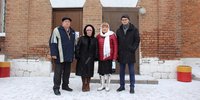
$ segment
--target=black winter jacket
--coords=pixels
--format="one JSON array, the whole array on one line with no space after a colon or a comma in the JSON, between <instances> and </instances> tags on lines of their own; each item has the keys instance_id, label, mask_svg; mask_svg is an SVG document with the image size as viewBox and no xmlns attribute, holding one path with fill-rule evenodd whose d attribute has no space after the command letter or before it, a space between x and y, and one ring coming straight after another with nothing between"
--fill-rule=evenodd
<instances>
[{"instance_id":1,"label":"black winter jacket","mask_svg":"<svg viewBox=\"0 0 200 100\"><path fill-rule=\"evenodd\" d=\"M87 36L83 36L81 37L80 37L75 49L75 56L77 60L76 71L76 75L87 77L92 77L94 73L94 62L98 57L98 46L97 39L93 37L92 38Z\"/></svg>"},{"instance_id":2,"label":"black winter jacket","mask_svg":"<svg viewBox=\"0 0 200 100\"><path fill-rule=\"evenodd\" d=\"M134 63L136 62L135 57L135 52L139 45L140 40L139 33L138 29L133 25L134 24L129 23L129 27L125 35L123 28L123 26L122 24L116 32L118 41L118 61L121 63L125 63L123 64L130 63Z\"/></svg>"}]
</instances>

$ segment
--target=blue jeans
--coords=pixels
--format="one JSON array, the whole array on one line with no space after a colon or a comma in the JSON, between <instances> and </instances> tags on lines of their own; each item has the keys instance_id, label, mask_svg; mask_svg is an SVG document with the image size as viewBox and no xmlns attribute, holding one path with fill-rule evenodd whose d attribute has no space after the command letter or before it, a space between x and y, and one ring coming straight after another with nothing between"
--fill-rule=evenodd
<instances>
[{"instance_id":1,"label":"blue jeans","mask_svg":"<svg viewBox=\"0 0 200 100\"><path fill-rule=\"evenodd\" d=\"M129 71L130 83L130 87L134 88L135 80L134 66L134 64L132 63L128 63ZM121 87L125 87L125 72L126 64L120 63L120 85Z\"/></svg>"}]
</instances>

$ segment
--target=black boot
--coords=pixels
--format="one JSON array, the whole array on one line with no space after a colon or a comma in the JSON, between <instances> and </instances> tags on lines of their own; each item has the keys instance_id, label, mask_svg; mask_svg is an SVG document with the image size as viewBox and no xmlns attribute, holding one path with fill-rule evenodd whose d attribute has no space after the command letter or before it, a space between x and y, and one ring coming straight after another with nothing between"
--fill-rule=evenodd
<instances>
[{"instance_id":1,"label":"black boot","mask_svg":"<svg viewBox=\"0 0 200 100\"><path fill-rule=\"evenodd\" d=\"M85 78L83 77L81 77L82 81L82 89L83 93L85 90L85 84L84 81L85 83Z\"/></svg>"},{"instance_id":2,"label":"black boot","mask_svg":"<svg viewBox=\"0 0 200 100\"><path fill-rule=\"evenodd\" d=\"M73 91L73 89L71 89L68 85L64 87L61 88L64 90L69 91Z\"/></svg>"},{"instance_id":3,"label":"black boot","mask_svg":"<svg viewBox=\"0 0 200 100\"><path fill-rule=\"evenodd\" d=\"M90 77L87 77L86 80L86 91L90 91Z\"/></svg>"},{"instance_id":4,"label":"black boot","mask_svg":"<svg viewBox=\"0 0 200 100\"><path fill-rule=\"evenodd\" d=\"M60 89L53 89L55 95L61 95L61 94L59 90Z\"/></svg>"},{"instance_id":5,"label":"black boot","mask_svg":"<svg viewBox=\"0 0 200 100\"><path fill-rule=\"evenodd\" d=\"M121 86L117 89L117 92L121 92L121 91L125 90L125 88Z\"/></svg>"},{"instance_id":6,"label":"black boot","mask_svg":"<svg viewBox=\"0 0 200 100\"><path fill-rule=\"evenodd\" d=\"M130 89L130 93L133 94L135 93L134 88L132 86Z\"/></svg>"}]
</instances>

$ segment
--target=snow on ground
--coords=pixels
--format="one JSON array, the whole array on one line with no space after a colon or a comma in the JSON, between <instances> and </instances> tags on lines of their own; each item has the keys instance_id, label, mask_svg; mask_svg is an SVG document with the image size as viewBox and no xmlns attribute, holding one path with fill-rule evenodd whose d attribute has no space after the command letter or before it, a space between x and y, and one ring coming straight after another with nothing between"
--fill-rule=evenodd
<instances>
[{"instance_id":1,"label":"snow on ground","mask_svg":"<svg viewBox=\"0 0 200 100\"><path fill-rule=\"evenodd\" d=\"M73 92L69 92L61 90L61 96L57 96L53 94L52 88L53 84L52 79L52 77L16 77L4 78L0 78L0 100L92 100L90 99L97 100L200 100L200 81L196 81L194 80L191 82L179 82L174 79L163 79L159 80L159 84L157 85L141 84L136 84L135 90L135 94L130 94L129 91L129 86L130 85L126 84L126 90L122 92L116 92L116 88L117 89L119 85L117 84L111 84L111 88L110 92L102 91L97 91L97 87L99 87L99 84L95 83L91 83L91 91L89 92L82 92L81 89L81 81L80 77L77 76L75 77L70 78L70 87L74 90Z\"/></svg>"},{"instance_id":2,"label":"snow on ground","mask_svg":"<svg viewBox=\"0 0 200 100\"><path fill-rule=\"evenodd\" d=\"M200 80L200 66L196 66L192 67L192 74L196 76L195 77L199 78Z\"/></svg>"}]
</instances>

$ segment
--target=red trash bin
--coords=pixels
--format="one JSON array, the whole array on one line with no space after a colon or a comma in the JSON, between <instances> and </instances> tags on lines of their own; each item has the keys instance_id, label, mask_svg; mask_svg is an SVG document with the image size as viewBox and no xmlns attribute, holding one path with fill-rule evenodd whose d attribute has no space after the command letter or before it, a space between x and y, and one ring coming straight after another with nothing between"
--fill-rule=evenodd
<instances>
[{"instance_id":1,"label":"red trash bin","mask_svg":"<svg viewBox=\"0 0 200 100\"><path fill-rule=\"evenodd\" d=\"M178 66L177 69L177 80L183 82L191 82L192 80L192 72L191 74L192 68L189 66L185 66L181 65L183 66Z\"/></svg>"},{"instance_id":2,"label":"red trash bin","mask_svg":"<svg viewBox=\"0 0 200 100\"><path fill-rule=\"evenodd\" d=\"M0 78L6 77L10 77L10 62L0 62Z\"/></svg>"}]
</instances>

